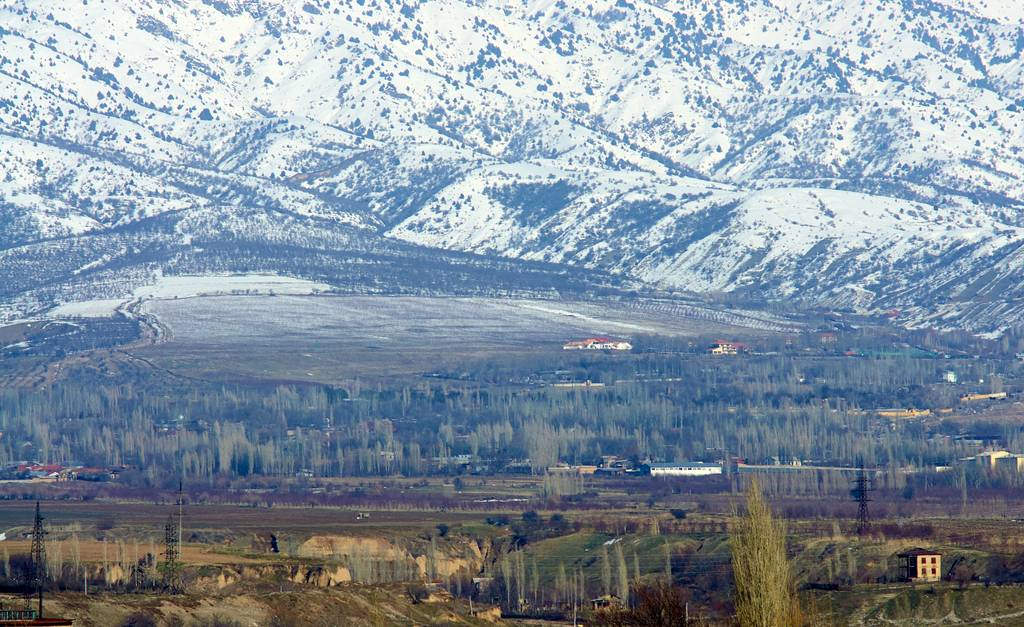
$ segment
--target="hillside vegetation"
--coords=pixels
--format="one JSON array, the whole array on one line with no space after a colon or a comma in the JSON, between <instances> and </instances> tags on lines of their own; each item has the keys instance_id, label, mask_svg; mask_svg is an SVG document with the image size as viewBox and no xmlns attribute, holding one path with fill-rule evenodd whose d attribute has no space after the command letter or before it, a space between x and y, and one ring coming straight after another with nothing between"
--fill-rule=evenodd
<instances>
[{"instance_id":1,"label":"hillside vegetation","mask_svg":"<svg viewBox=\"0 0 1024 627\"><path fill-rule=\"evenodd\" d=\"M914 318L991 330L1018 320L1020 307L999 305L1019 293L1024 131L1021 6L946 0L911 2L638 2L603 0L582 6L564 2L324 0L285 4L256 0L67 4L22 0L0 9L0 157L6 165L0 191L0 296L19 312L37 311L57 301L120 296L164 273L274 271L364 290L395 283L411 288L478 290L496 275L476 272L483 260L436 252L439 248L583 267L663 287L740 293L846 306L916 308ZM530 266L525 288L560 287L542 267ZM385 237L436 248L433 254Z\"/></svg>"}]
</instances>

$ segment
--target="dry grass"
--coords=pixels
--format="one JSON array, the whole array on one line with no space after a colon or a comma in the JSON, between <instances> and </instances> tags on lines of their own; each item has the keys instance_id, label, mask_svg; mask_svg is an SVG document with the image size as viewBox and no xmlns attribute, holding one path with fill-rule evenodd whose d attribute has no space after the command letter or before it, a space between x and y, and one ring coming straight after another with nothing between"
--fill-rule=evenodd
<instances>
[{"instance_id":1,"label":"dry grass","mask_svg":"<svg viewBox=\"0 0 1024 627\"><path fill-rule=\"evenodd\" d=\"M237 624L248 626L265 625L326 626L345 625L384 626L397 625L482 625L487 623L471 618L467 603L439 597L436 602L413 604L400 585L354 586L332 588L304 588L300 591L285 591L257 589L221 594L193 594L174 596L150 595L57 593L47 597L46 614L73 618L77 627L109 627L121 624L128 616L142 614L149 616L159 624L168 624L168 619L175 618L182 624L196 624L216 618L227 618ZM0 596L0 602L10 607L19 607L25 603L22 597Z\"/></svg>"},{"instance_id":2,"label":"dry grass","mask_svg":"<svg viewBox=\"0 0 1024 627\"><path fill-rule=\"evenodd\" d=\"M278 560L276 555L268 555L264 558L254 558L234 552L219 552L217 546L198 544L187 544L182 547L181 558L187 565L221 565L251 563L261 563ZM80 560L85 563L102 563L105 555L107 561L117 561L118 545L114 542L107 542L104 550L104 542L93 540L78 540ZM29 556L32 542L28 540L5 541L2 545L12 557L20 555ZM141 556L155 548L158 555L163 552L163 545L154 537L153 546L148 542L138 544L138 551ZM60 550L64 560L68 561L73 552L74 540L60 540ZM124 546L130 555L134 550L135 542L128 542Z\"/></svg>"}]
</instances>

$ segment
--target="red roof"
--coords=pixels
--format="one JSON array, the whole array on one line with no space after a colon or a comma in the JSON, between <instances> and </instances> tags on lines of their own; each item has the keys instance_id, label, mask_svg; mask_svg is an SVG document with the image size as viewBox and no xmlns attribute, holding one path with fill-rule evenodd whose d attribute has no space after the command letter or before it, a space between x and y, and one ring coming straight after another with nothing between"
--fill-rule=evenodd
<instances>
[{"instance_id":1,"label":"red roof","mask_svg":"<svg viewBox=\"0 0 1024 627\"><path fill-rule=\"evenodd\" d=\"M717 340L711 345L716 346L723 346L727 345L736 347L737 348L746 348L746 344L740 342L728 340Z\"/></svg>"},{"instance_id":2,"label":"red roof","mask_svg":"<svg viewBox=\"0 0 1024 627\"><path fill-rule=\"evenodd\" d=\"M63 466L56 464L50 464L46 465L42 464L19 464L18 471L47 472L57 472L63 469Z\"/></svg>"},{"instance_id":3,"label":"red roof","mask_svg":"<svg viewBox=\"0 0 1024 627\"><path fill-rule=\"evenodd\" d=\"M595 337L579 340L573 340L565 343L568 345L585 345L597 343L605 343L612 342L611 338L603 337Z\"/></svg>"}]
</instances>

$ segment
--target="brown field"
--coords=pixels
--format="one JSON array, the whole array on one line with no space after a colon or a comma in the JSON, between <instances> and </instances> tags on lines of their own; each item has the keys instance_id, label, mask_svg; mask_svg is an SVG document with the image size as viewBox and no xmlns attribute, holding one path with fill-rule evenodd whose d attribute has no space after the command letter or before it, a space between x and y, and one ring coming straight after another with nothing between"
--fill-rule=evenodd
<instances>
[{"instance_id":1,"label":"brown field","mask_svg":"<svg viewBox=\"0 0 1024 627\"><path fill-rule=\"evenodd\" d=\"M1019 424L1024 423L1024 401L1010 399L999 401L980 401L969 403L962 403L953 407L953 413L937 417L941 420L969 423L982 420L1005 423Z\"/></svg>"},{"instance_id":2,"label":"brown field","mask_svg":"<svg viewBox=\"0 0 1024 627\"><path fill-rule=\"evenodd\" d=\"M261 563L276 559L276 555L268 555L264 558L258 559L237 553L219 552L217 547L203 544L185 544L181 549L181 560L187 565L221 565L251 563ZM80 560L86 563L100 563L117 559L117 545L112 542L104 542L91 539L77 541ZM10 556L29 555L31 550L31 540L19 540L3 542ZM158 555L163 551L163 546L154 535L152 542L139 542L138 551L141 556L148 552L153 552ZM61 540L61 552L66 561L74 552L75 540ZM128 546L129 553L133 550L133 544Z\"/></svg>"},{"instance_id":3,"label":"brown field","mask_svg":"<svg viewBox=\"0 0 1024 627\"><path fill-rule=\"evenodd\" d=\"M29 322L5 326L0 326L0 344L10 344L24 341L32 332L36 331L46 324L45 322Z\"/></svg>"},{"instance_id":4,"label":"brown field","mask_svg":"<svg viewBox=\"0 0 1024 627\"><path fill-rule=\"evenodd\" d=\"M215 530L233 533L250 533L274 531L297 533L308 532L357 533L361 530L372 532L381 528L427 528L443 522L447 524L476 521L485 517L482 513L420 511L362 511L370 516L360 518L360 511L331 508L291 508L287 507L257 508L226 505L187 505L184 509L184 524L186 531L194 532ZM51 501L42 503L42 511L47 526L58 531L66 526L70 528L77 524L83 531L97 529L110 531L112 535L147 533L162 535L167 516L176 511L174 505L158 505L147 503ZM15 532L27 531L32 525L35 503L30 501L7 501L0 510L0 530L6 530L11 539Z\"/></svg>"}]
</instances>

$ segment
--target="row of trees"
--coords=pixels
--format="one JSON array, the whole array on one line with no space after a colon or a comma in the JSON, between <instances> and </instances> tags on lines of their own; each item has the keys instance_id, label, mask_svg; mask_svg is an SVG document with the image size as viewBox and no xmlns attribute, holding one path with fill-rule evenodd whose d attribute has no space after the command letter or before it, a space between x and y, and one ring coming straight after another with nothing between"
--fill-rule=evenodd
<instances>
[{"instance_id":1,"label":"row of trees","mask_svg":"<svg viewBox=\"0 0 1024 627\"><path fill-rule=\"evenodd\" d=\"M154 484L179 475L192 483L221 477L418 475L464 471L501 472L518 463L537 473L558 462L595 463L608 453L639 460L718 459L732 454L757 463L771 457L884 467L941 465L974 451L955 437L964 425L950 423L924 428L920 423L879 420L868 410L888 406L928 406L942 390L957 395L964 389L935 383L948 363L931 359L894 358L870 359L776 356L714 359L701 355L642 354L630 356L564 355L556 365L522 359L478 369L495 381L428 381L387 385L305 386L220 385L158 381L103 386L67 384L43 389L0 392L0 465L28 459L54 463L78 462L93 466L129 465L142 470L140 480ZM616 381L608 387L566 391L538 382L571 376L574 369ZM979 425L979 429L1011 446L1024 441L1021 425ZM998 364L972 360L962 369L987 380ZM554 483L544 489L553 494L579 492L578 487Z\"/></svg>"},{"instance_id":2,"label":"row of trees","mask_svg":"<svg viewBox=\"0 0 1024 627\"><path fill-rule=\"evenodd\" d=\"M653 572L648 564L642 570L637 552L628 552L620 540L601 544L590 559L581 556L568 569L563 561L558 561L553 581L546 585L541 576L537 555L518 550L503 554L493 567L493 581L481 593L455 575L447 583L452 593L500 603L505 614L541 617L553 611L564 617L571 613L587 613L589 623L600 625L622 625L675 626L689 624L691 591L678 584L677 573L692 584L693 574L706 570L721 570L730 576L726 581L715 582L716 590L706 590L719 596L732 590L732 605L723 609L720 619L732 614L743 627L772 627L813 625L816 621L802 607L797 595L793 571L787 557L787 532L785 523L774 516L757 483L753 481L747 488L745 513L733 518L729 528L730 561L722 564L680 564L674 569L672 552L667 541L661 546L665 547L663 570ZM592 613L592 603L595 598L606 606ZM852 562L841 566L855 573L856 567ZM705 603L694 603L694 609L706 607ZM701 613L695 610L693 618L697 620Z\"/></svg>"}]
</instances>

